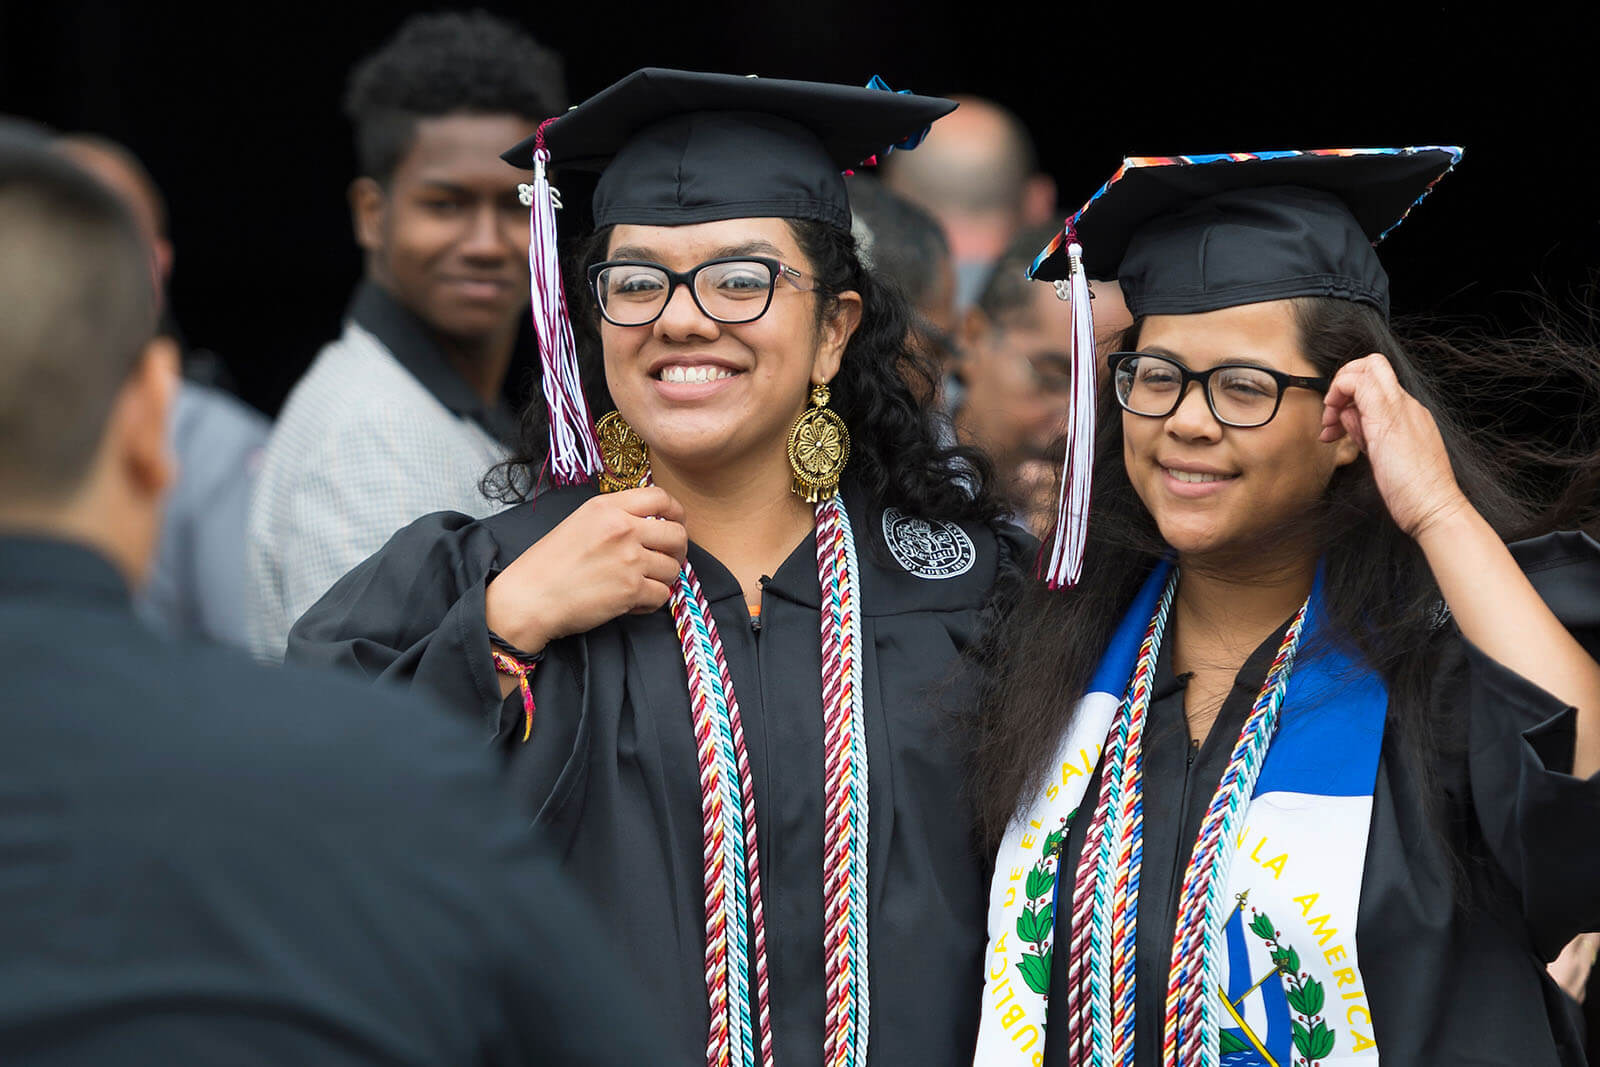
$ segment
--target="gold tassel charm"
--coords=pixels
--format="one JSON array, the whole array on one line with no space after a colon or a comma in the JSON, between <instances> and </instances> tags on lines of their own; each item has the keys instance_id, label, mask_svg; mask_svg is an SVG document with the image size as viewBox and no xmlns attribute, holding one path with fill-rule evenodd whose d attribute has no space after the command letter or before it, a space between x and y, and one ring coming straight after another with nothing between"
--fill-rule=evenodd
<instances>
[{"instance_id":1,"label":"gold tassel charm","mask_svg":"<svg viewBox=\"0 0 1600 1067\"><path fill-rule=\"evenodd\" d=\"M811 390L811 406L798 417L789 434L787 452L794 477L793 491L809 503L815 503L834 495L849 457L850 445L848 429L841 416L828 407L830 393L826 385L816 385Z\"/></svg>"},{"instance_id":2,"label":"gold tassel charm","mask_svg":"<svg viewBox=\"0 0 1600 1067\"><path fill-rule=\"evenodd\" d=\"M596 434L603 464L596 478L601 492L609 493L639 487L647 477L649 470L648 446L617 411L613 410L602 417L596 425Z\"/></svg>"}]
</instances>

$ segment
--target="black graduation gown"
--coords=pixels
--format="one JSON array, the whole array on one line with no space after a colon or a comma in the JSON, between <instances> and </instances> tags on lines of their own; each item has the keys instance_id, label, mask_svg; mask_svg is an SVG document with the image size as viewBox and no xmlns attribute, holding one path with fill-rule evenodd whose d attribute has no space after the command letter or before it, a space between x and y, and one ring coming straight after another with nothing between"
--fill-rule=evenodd
<instances>
[{"instance_id":1,"label":"black graduation gown","mask_svg":"<svg viewBox=\"0 0 1600 1067\"><path fill-rule=\"evenodd\" d=\"M662 1004L669 1030L660 1063L703 1062L707 1026L700 788L682 653L669 611L626 617L551 645L533 677L537 713L530 741L522 742L523 709L517 692L502 701L485 636L484 589L495 574L593 493L569 488L476 523L454 513L421 518L331 589L293 628L288 659L358 667L372 677L423 685L479 719L505 752L514 793L565 857L565 868L603 915L628 956L615 964L635 972ZM885 551L882 512L847 493L860 567L870 806L871 1054L882 1063L968 1064L975 1043L985 932L985 861L973 841L973 818L962 787L962 757L946 711L972 698L954 672L959 653L977 636L998 572L1032 556L1021 532L965 523L930 566L960 572L947 577L918 577ZM742 714L754 782L768 943L775 1055L779 1065L820 1062L824 1008L821 875L823 791L818 579L814 535L803 541L765 583L758 630L733 575L696 545L689 551L723 640Z\"/></svg>"},{"instance_id":2,"label":"black graduation gown","mask_svg":"<svg viewBox=\"0 0 1600 1067\"><path fill-rule=\"evenodd\" d=\"M1571 937L1600 923L1600 776L1584 782L1570 776L1575 710L1483 654L1448 624L1436 637L1435 710L1447 709L1466 730L1461 752L1422 776L1389 727L1381 747L1355 938L1375 1035L1383 1061L1389 1064L1571 1065L1585 1062L1571 1012L1543 967ZM1138 915L1136 1063L1159 1065L1163 1011L1180 882L1207 806L1287 628L1287 621L1246 660L1205 743L1191 747L1184 712L1184 681L1173 674L1170 639L1162 648L1144 739L1144 839ZM1600 631L1600 552L1578 535L1558 534L1514 546L1519 559L1552 608L1594 654ZM1055 1007L1065 1005L1071 915L1058 908L1051 986ZM1076 871L1089 819L1079 818L1064 845L1062 871ZM1063 1023L1053 1023L1044 1058L1047 1067L1069 1064ZM1092 812L1101 784L1098 770L1079 809ZM1461 863L1456 873L1436 826L1443 826ZM1438 804L1430 824L1420 790L1430 789ZM1342 1033L1348 1024L1341 1007L1335 1022Z\"/></svg>"}]
</instances>

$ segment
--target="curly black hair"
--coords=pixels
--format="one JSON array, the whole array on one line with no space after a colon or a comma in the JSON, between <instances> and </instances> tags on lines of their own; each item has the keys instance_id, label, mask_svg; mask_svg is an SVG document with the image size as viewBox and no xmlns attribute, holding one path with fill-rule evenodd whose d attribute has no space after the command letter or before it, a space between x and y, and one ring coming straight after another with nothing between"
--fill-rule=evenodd
<instances>
[{"instance_id":1,"label":"curly black hair","mask_svg":"<svg viewBox=\"0 0 1600 1067\"><path fill-rule=\"evenodd\" d=\"M415 16L405 21L391 39L353 68L344 99L343 110L354 126L358 164L363 174L386 183L411 145L417 120L454 113L511 114L534 121L562 113L567 101L563 61L556 52L541 45L515 24L480 10Z\"/></svg>"},{"instance_id":2,"label":"curly black hair","mask_svg":"<svg viewBox=\"0 0 1600 1067\"><path fill-rule=\"evenodd\" d=\"M830 384L831 404L848 426L853 448L846 476L880 506L893 506L924 518L996 522L1005 514L1005 504L995 491L991 465L981 451L953 444L943 414L916 398L935 395L938 368L908 342L915 316L899 289L879 281L861 262L852 233L818 221L786 220L811 268L819 299L816 313L819 324L836 310L838 293L854 290L862 299L862 321L846 347L839 373ZM611 228L602 228L582 243L567 272L569 306L579 311L573 322L585 395L595 415L614 408L605 381L598 329L599 312L591 289L582 282L590 265L605 258ZM549 416L542 398L536 398L524 412L518 452L484 479L484 491L508 504L536 497L549 444Z\"/></svg>"}]
</instances>

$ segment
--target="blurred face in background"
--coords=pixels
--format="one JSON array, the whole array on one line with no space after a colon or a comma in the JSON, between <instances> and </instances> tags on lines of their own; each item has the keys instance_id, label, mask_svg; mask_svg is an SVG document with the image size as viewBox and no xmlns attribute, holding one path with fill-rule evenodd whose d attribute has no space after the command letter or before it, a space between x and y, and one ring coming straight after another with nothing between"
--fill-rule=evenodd
<instances>
[{"instance_id":1,"label":"blurred face in background","mask_svg":"<svg viewBox=\"0 0 1600 1067\"><path fill-rule=\"evenodd\" d=\"M1020 518L1037 531L1046 527L1055 510L1056 479L1062 462L1061 439L1071 398L1070 305L1057 297L1053 285L1030 282L1027 303L993 321L976 308L970 310L963 327L964 346L959 368L964 390L955 423L961 441L988 452ZM1105 379L1102 357L1116 348L1123 331L1132 323L1115 282L1093 284L1098 378Z\"/></svg>"},{"instance_id":2,"label":"blurred face in background","mask_svg":"<svg viewBox=\"0 0 1600 1067\"><path fill-rule=\"evenodd\" d=\"M1133 322L1118 281L1090 281L1096 352L1097 381L1103 386L1109 373L1105 357L1121 348L1123 335Z\"/></svg>"},{"instance_id":3,"label":"blurred face in background","mask_svg":"<svg viewBox=\"0 0 1600 1067\"><path fill-rule=\"evenodd\" d=\"M938 265L934 284L913 309L915 318L907 342L914 352L928 360L935 376L930 394L927 382L916 375L909 376L908 384L920 403L944 405L944 400L939 394L944 379L954 368L957 358L959 323L960 318L955 305L956 280L953 263L947 258Z\"/></svg>"},{"instance_id":4,"label":"blurred face in background","mask_svg":"<svg viewBox=\"0 0 1600 1067\"><path fill-rule=\"evenodd\" d=\"M1051 285L1029 285L1027 302L994 321L975 310L967 319L961 369L964 391L956 423L964 441L989 453L1003 479L1009 478L1023 461L1049 458L1052 444L1060 434L1070 396L1071 371L1069 341L1071 318L1067 303L1058 300Z\"/></svg>"},{"instance_id":5,"label":"blurred face in background","mask_svg":"<svg viewBox=\"0 0 1600 1067\"><path fill-rule=\"evenodd\" d=\"M459 114L418 120L411 144L385 185L368 176L352 184L351 199L357 238L367 255L369 277L444 339L469 346L514 333L527 302L529 212L518 200L515 175L498 156L505 147L533 133L536 125L516 116Z\"/></svg>"}]
</instances>

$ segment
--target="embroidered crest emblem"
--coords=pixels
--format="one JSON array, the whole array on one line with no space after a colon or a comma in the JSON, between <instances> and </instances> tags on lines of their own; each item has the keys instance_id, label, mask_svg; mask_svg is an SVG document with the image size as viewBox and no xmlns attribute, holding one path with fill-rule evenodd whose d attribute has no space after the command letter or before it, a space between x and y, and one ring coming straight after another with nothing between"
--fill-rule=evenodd
<instances>
[{"instance_id":1,"label":"embroidered crest emblem","mask_svg":"<svg viewBox=\"0 0 1600 1067\"><path fill-rule=\"evenodd\" d=\"M1226 1067L1316 1067L1334 1052L1338 1032L1327 1025L1324 1011L1326 995L1322 984L1301 968L1299 952L1282 940L1283 936L1266 914L1250 906L1251 920L1243 921L1249 893L1240 893L1226 927L1230 964L1236 960L1242 965L1237 975L1230 966L1229 985L1242 987L1217 990L1225 1014L1219 1028L1220 1064ZM1269 966L1261 977L1252 982L1244 934L1253 934L1265 951ZM1256 996L1261 1003L1255 1026L1248 1020L1248 1001Z\"/></svg>"},{"instance_id":2,"label":"embroidered crest emblem","mask_svg":"<svg viewBox=\"0 0 1600 1067\"><path fill-rule=\"evenodd\" d=\"M1040 858L1028 874L1025 886L1025 896L1029 899L1016 923L1016 935L1033 950L1023 953L1015 966L1031 991L1044 996L1048 996L1052 964L1054 923L1054 906L1060 850L1078 809L1074 809L1043 841Z\"/></svg>"},{"instance_id":3,"label":"embroidered crest emblem","mask_svg":"<svg viewBox=\"0 0 1600 1067\"><path fill-rule=\"evenodd\" d=\"M945 579L959 576L970 570L976 559L975 545L967 533L956 524L941 520L930 521L906 515L896 507L883 511L882 528L885 541L895 559L907 572L925 579Z\"/></svg>"}]
</instances>

